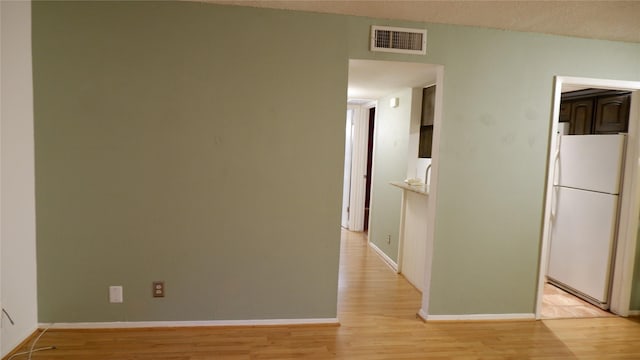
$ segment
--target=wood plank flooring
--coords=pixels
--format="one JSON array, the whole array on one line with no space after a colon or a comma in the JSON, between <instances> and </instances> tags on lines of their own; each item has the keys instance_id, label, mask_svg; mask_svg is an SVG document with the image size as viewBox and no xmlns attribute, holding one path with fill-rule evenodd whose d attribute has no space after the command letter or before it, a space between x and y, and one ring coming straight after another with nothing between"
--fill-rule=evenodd
<instances>
[{"instance_id":1,"label":"wood plank flooring","mask_svg":"<svg viewBox=\"0 0 640 360\"><path fill-rule=\"evenodd\" d=\"M543 319L581 318L608 317L615 317L616 315L597 307L550 284L546 283L544 287L543 301L541 314Z\"/></svg>"},{"instance_id":2,"label":"wood plank flooring","mask_svg":"<svg viewBox=\"0 0 640 360\"><path fill-rule=\"evenodd\" d=\"M640 319L609 318L490 322L446 322L424 323L414 316L420 306L420 295L403 277L392 272L368 246L363 234L344 232L341 250L339 293L339 318L341 326L302 326L203 328L126 329L114 330L49 330L40 340L37 346L57 345L57 349L33 354L32 359L63 359L67 360L124 359L146 360L155 359L179 360L230 359L516 359L640 359Z\"/></svg>"}]
</instances>

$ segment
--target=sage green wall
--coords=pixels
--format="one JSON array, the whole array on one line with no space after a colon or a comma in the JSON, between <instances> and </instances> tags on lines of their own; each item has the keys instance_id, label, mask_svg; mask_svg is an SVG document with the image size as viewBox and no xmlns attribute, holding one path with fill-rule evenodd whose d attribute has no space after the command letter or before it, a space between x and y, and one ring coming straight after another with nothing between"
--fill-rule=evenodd
<instances>
[{"instance_id":1,"label":"sage green wall","mask_svg":"<svg viewBox=\"0 0 640 360\"><path fill-rule=\"evenodd\" d=\"M317 317L335 317L347 67L347 58L414 61L444 65L444 115L441 132L435 242L429 314L532 313L534 308L554 75L640 80L640 45L454 26L186 3L44 2L33 5L33 24L39 307L41 321L184 320ZM368 52L369 26L373 24L428 28L428 55L423 57ZM115 305L106 303L108 285L125 286L125 304ZM152 300L149 287L152 280L167 280L168 297Z\"/></svg>"},{"instance_id":2,"label":"sage green wall","mask_svg":"<svg viewBox=\"0 0 640 360\"><path fill-rule=\"evenodd\" d=\"M477 31L472 35L450 39L457 46L448 48L445 75L444 110L446 118L442 131L435 248L429 314L473 314L534 313L543 207L544 184L546 179L548 141L550 131L553 75L562 75L631 80L640 80L640 44L627 44L495 31Z\"/></svg>"},{"instance_id":3,"label":"sage green wall","mask_svg":"<svg viewBox=\"0 0 640 360\"><path fill-rule=\"evenodd\" d=\"M181 2L37 2L33 4L33 37L35 106L38 286L39 322L262 319L277 318L336 318L344 130L348 63L344 39L346 18ZM124 285L124 304L108 304L109 285ZM154 299L151 295L151 281L165 280L167 297Z\"/></svg>"},{"instance_id":4,"label":"sage green wall","mask_svg":"<svg viewBox=\"0 0 640 360\"><path fill-rule=\"evenodd\" d=\"M533 313L535 306L543 207L551 117L553 77L557 75L630 80L640 80L640 44L621 43L456 26L373 20L365 18L352 18L350 22L350 57L367 59L418 61L444 65L444 103L439 155L439 171L432 276L430 293L423 301L423 308L433 315ZM426 27L428 31L427 56L422 58L368 52L365 41L371 24L416 27ZM633 307L640 308L637 296ZM640 283L640 275L636 274L635 283Z\"/></svg>"},{"instance_id":5,"label":"sage green wall","mask_svg":"<svg viewBox=\"0 0 640 360\"><path fill-rule=\"evenodd\" d=\"M408 88L377 100L375 130L371 193L369 239L392 260L397 262L398 252L398 237L399 233L402 190L389 185L389 181L401 181L406 178L410 129L412 89ZM390 108L390 99L396 96L399 100L399 106L395 108Z\"/></svg>"}]
</instances>

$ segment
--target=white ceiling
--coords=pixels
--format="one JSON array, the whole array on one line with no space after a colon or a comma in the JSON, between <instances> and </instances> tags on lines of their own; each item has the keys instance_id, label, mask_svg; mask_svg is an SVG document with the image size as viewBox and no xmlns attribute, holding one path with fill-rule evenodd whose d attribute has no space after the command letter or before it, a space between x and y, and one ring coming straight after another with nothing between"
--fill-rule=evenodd
<instances>
[{"instance_id":1,"label":"white ceiling","mask_svg":"<svg viewBox=\"0 0 640 360\"><path fill-rule=\"evenodd\" d=\"M581 90L585 89L592 88L591 86L578 85L572 84L563 83L562 85L561 92L564 93L568 92Z\"/></svg>"},{"instance_id":2,"label":"white ceiling","mask_svg":"<svg viewBox=\"0 0 640 360\"><path fill-rule=\"evenodd\" d=\"M518 1L452 0L443 1L427 0L416 0L412 1L402 0L373 1L369 0L306 0L200 0L208 2L256 7L274 8L329 13L365 16L380 18L474 26L518 31L533 32L589 38L640 43L640 1L620 1L616 0L602 1L560 1L556 0L542 1L522 0Z\"/></svg>"},{"instance_id":3,"label":"white ceiling","mask_svg":"<svg viewBox=\"0 0 640 360\"><path fill-rule=\"evenodd\" d=\"M436 65L413 63L367 60L349 60L348 96L349 100L364 99L375 100L407 87L420 87L434 84L436 80Z\"/></svg>"}]
</instances>

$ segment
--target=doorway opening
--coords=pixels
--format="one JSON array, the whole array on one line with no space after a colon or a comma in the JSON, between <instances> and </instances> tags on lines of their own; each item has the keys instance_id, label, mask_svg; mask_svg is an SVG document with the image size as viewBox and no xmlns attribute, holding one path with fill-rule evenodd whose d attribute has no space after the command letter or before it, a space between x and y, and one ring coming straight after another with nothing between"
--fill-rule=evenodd
<instances>
[{"instance_id":1,"label":"doorway opening","mask_svg":"<svg viewBox=\"0 0 640 360\"><path fill-rule=\"evenodd\" d=\"M375 106L370 108L369 107L368 118L367 141L367 153L366 170L365 193L364 214L364 218L363 231L368 233L369 223L369 216L371 200L371 178L373 159L373 148L375 124L375 114L376 110Z\"/></svg>"},{"instance_id":2,"label":"doorway opening","mask_svg":"<svg viewBox=\"0 0 640 360\"><path fill-rule=\"evenodd\" d=\"M423 290L423 310L429 295L429 286L421 284L429 279L435 212L434 208L437 185L437 167L438 145L442 103L444 66L432 64L351 59L349 65L348 110L352 110L352 127L347 126L347 137L352 136L352 149L345 151L345 163L351 163L351 175L344 180L350 182L348 205L343 203L343 210L348 210L347 218L343 217L343 224L348 223L347 230L365 233L366 244L395 272L406 276L411 271L425 275L419 277L415 287ZM416 181L426 177L429 160L420 157L420 147L424 88L438 84L434 89L434 113L431 129L433 151L429 154L432 159L429 175L430 185L422 184L430 192L421 194L422 207L427 209L420 213L406 212L405 196L402 189L391 184L401 182ZM403 261L403 253L413 251L422 254L420 263ZM412 247L417 242L422 246ZM348 198L346 191L343 199Z\"/></svg>"},{"instance_id":3,"label":"doorway opening","mask_svg":"<svg viewBox=\"0 0 640 360\"><path fill-rule=\"evenodd\" d=\"M582 78L557 77L555 85L552 130L549 155L549 162L536 311L536 318L599 317L629 314L640 202L638 185L640 142L638 142L640 110L639 82L618 81ZM628 123L615 125L616 116L628 112ZM569 95L579 95L571 101L566 100Z\"/></svg>"},{"instance_id":4,"label":"doorway opening","mask_svg":"<svg viewBox=\"0 0 640 360\"><path fill-rule=\"evenodd\" d=\"M374 130L376 101L368 100L349 99L347 110L345 144L345 159L343 193L342 218L341 225L343 229L358 232L367 231L369 223L369 210L371 182L371 169L373 162Z\"/></svg>"}]
</instances>

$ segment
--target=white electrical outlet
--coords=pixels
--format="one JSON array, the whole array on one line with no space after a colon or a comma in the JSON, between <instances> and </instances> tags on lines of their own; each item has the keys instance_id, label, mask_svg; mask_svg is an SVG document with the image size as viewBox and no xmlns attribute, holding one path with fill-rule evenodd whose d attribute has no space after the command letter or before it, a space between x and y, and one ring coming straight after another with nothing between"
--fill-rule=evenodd
<instances>
[{"instance_id":1,"label":"white electrical outlet","mask_svg":"<svg viewBox=\"0 0 640 360\"><path fill-rule=\"evenodd\" d=\"M110 286L109 289L109 299L110 303L123 303L123 287L121 286Z\"/></svg>"}]
</instances>

